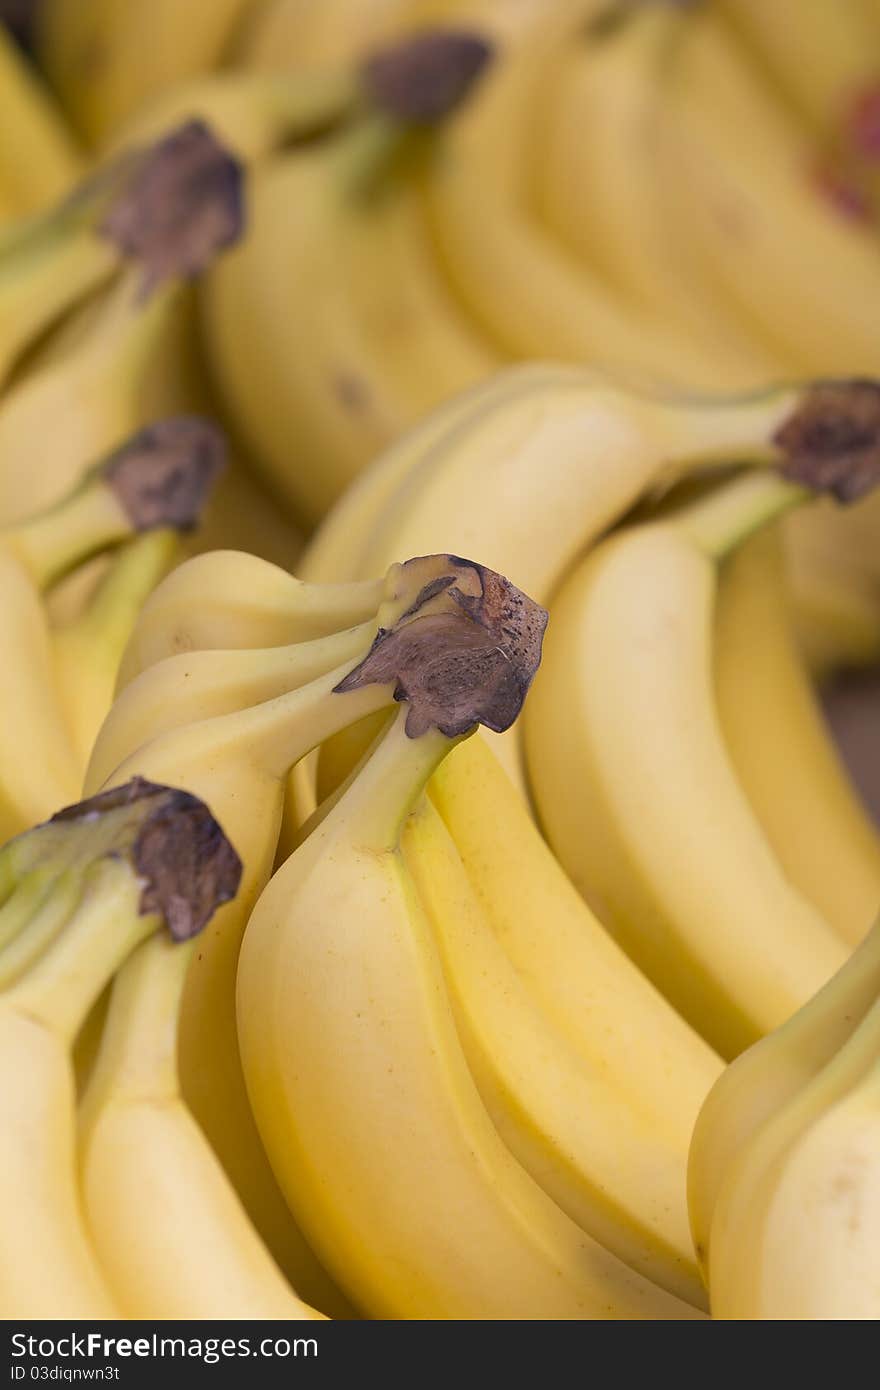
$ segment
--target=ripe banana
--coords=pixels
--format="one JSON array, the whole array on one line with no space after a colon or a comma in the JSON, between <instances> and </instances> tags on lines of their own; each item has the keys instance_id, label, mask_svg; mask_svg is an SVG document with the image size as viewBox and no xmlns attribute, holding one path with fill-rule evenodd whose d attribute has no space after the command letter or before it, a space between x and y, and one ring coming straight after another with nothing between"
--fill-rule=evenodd
<instances>
[{"instance_id":1,"label":"ripe banana","mask_svg":"<svg viewBox=\"0 0 880 1390\"><path fill-rule=\"evenodd\" d=\"M246 552L218 551L194 557L178 567L159 585L143 606L121 664L118 686L121 691L142 672L173 655L200 651L282 646L329 635L366 621L376 613L384 593L385 580L357 580L335 584L311 584L298 579L276 565Z\"/></svg>"},{"instance_id":2,"label":"ripe banana","mask_svg":"<svg viewBox=\"0 0 880 1390\"><path fill-rule=\"evenodd\" d=\"M374 755L327 817L271 881L248 925L239 974L239 1031L249 1090L264 1139L289 1197L329 1265L372 1317L542 1317L698 1316L628 1269L577 1229L517 1164L490 1123L464 1060L423 904L398 846L402 824L431 773L453 743L434 729L413 738L404 731L411 712L404 709ZM289 1006L281 1014L269 995L269 981L282 979Z\"/></svg>"},{"instance_id":3,"label":"ripe banana","mask_svg":"<svg viewBox=\"0 0 880 1390\"><path fill-rule=\"evenodd\" d=\"M233 851L203 805L166 789L136 784L107 799L68 808L52 821L20 837L3 851L5 890L13 890L0 916L34 875L43 884L65 874L76 881L55 935L27 972L5 990L0 1007L0 1068L3 1074L0 1170L11 1202L0 1233L0 1309L6 1319L117 1318L121 1313L96 1258L83 1219L76 1166L75 1107L71 1047L76 1028L103 987L134 948L166 922L177 935L199 930L218 904L235 892L238 864ZM188 856L178 852L185 840L198 867L187 874ZM30 925L26 915L18 923L19 932L27 935ZM167 855L172 836L178 853Z\"/></svg>"},{"instance_id":4,"label":"ripe banana","mask_svg":"<svg viewBox=\"0 0 880 1390\"><path fill-rule=\"evenodd\" d=\"M878 1172L877 1084L880 1053L880 1007L875 1000L843 1046L782 1109L772 1114L736 1155L724 1177L713 1211L709 1263L710 1295L715 1316L726 1319L875 1319L879 1316L877 1220Z\"/></svg>"},{"instance_id":5,"label":"ripe banana","mask_svg":"<svg viewBox=\"0 0 880 1390\"><path fill-rule=\"evenodd\" d=\"M216 457L186 456L139 436L97 467L62 503L0 533L0 567L3 573L4 601L0 608L3 641L16 658L7 662L0 688L4 716L0 722L0 836L4 841L79 795L81 767L65 717L52 651L52 638L42 595L55 579L96 553L114 547L140 532L159 527L192 524L217 462ZM212 443L204 428L187 422L203 450ZM166 422L173 445L175 422Z\"/></svg>"},{"instance_id":6,"label":"ripe banana","mask_svg":"<svg viewBox=\"0 0 880 1390\"><path fill-rule=\"evenodd\" d=\"M89 144L96 145L154 94L184 78L216 67L252 0L212 0L209 6L180 5L179 0L156 0L147 8L120 0L49 0L39 8L37 52L70 120Z\"/></svg>"},{"instance_id":7,"label":"ripe banana","mask_svg":"<svg viewBox=\"0 0 880 1390\"><path fill-rule=\"evenodd\" d=\"M756 336L688 271L666 233L663 204L667 191L659 175L656 146L659 104L664 101L664 68L674 51L680 28L691 22L692 14L685 6L663 0L644 7L619 8L616 24L601 10L595 23L568 43L552 65L552 75L532 109L540 124L534 177L536 206L546 226L584 265L589 274L600 273L631 308L634 319L662 317L699 346L722 389L757 387L786 375L786 363Z\"/></svg>"},{"instance_id":8,"label":"ripe banana","mask_svg":"<svg viewBox=\"0 0 880 1390\"><path fill-rule=\"evenodd\" d=\"M869 225L844 214L816 185L814 153L806 136L799 138L767 98L760 81L723 28L717 12L708 7L694 11L680 30L673 58L665 64L664 100L658 104L658 152L660 175L666 185L667 238L678 248L693 277L704 277L709 292L741 313L745 322L802 372L831 374L870 374L877 369L878 347L868 306L880 295L880 251ZM751 138L760 111L761 138Z\"/></svg>"},{"instance_id":9,"label":"ripe banana","mask_svg":"<svg viewBox=\"0 0 880 1390\"><path fill-rule=\"evenodd\" d=\"M737 775L783 869L794 887L809 899L846 942L858 943L880 911L880 836L861 803L834 746L796 643L787 591L781 538L775 529L757 536L728 560L722 572L715 611L713 640L715 692L724 739Z\"/></svg>"},{"instance_id":10,"label":"ripe banana","mask_svg":"<svg viewBox=\"0 0 880 1390\"><path fill-rule=\"evenodd\" d=\"M740 785L724 743L711 683L713 611L719 564L748 536L810 495L803 485L772 474L749 473L658 521L625 528L596 548L565 583L554 605L543 678L537 685L524 723L528 771L541 820L564 867L626 949L683 1014L723 1055L733 1056L790 1015L841 966L846 954L841 939L787 879ZM789 474L814 483L807 441L785 433L798 459Z\"/></svg>"},{"instance_id":11,"label":"ripe banana","mask_svg":"<svg viewBox=\"0 0 880 1390\"><path fill-rule=\"evenodd\" d=\"M206 282L202 299L207 340L220 389L253 459L300 520L312 527L367 461L435 403L486 376L501 358L460 311L438 274L423 224L415 187L428 152L415 141L405 110L384 110L379 90L362 118L334 138L292 152L258 173L251 193L251 234ZM414 65L409 87L415 95L419 65L428 89L432 70L469 58L475 65L484 50L466 35L444 41L442 31L386 52L373 62ZM298 332L290 334L291 315L295 316Z\"/></svg>"},{"instance_id":12,"label":"ripe banana","mask_svg":"<svg viewBox=\"0 0 880 1390\"><path fill-rule=\"evenodd\" d=\"M66 193L84 172L84 161L75 142L38 74L19 50L3 24L0 28L0 91L4 115L4 131L0 144L0 191L4 214L0 221L40 212Z\"/></svg>"},{"instance_id":13,"label":"ripe banana","mask_svg":"<svg viewBox=\"0 0 880 1390\"><path fill-rule=\"evenodd\" d=\"M688 1164L688 1203L695 1248L703 1270L708 1269L712 1223L718 1194L735 1160L755 1135L801 1093L845 1045L875 1003L880 991L880 930L875 926L841 969L807 1003L778 1028L742 1054L723 1072L703 1104L694 1130Z\"/></svg>"},{"instance_id":14,"label":"ripe banana","mask_svg":"<svg viewBox=\"0 0 880 1390\"><path fill-rule=\"evenodd\" d=\"M114 982L101 1047L78 1117L78 1141L85 1213L98 1256L124 1316L149 1319L212 1318L305 1319L323 1316L301 1301L287 1284L252 1227L235 1192L182 1099L176 1055L178 1015L192 947L157 935L140 946L122 967Z\"/></svg>"},{"instance_id":15,"label":"ripe banana","mask_svg":"<svg viewBox=\"0 0 880 1390\"><path fill-rule=\"evenodd\" d=\"M411 0L342 0L316 5L307 0L264 0L244 28L235 54L246 67L261 70L284 70L293 66L321 70L349 65L380 44L393 42L416 26L416 7Z\"/></svg>"}]
</instances>

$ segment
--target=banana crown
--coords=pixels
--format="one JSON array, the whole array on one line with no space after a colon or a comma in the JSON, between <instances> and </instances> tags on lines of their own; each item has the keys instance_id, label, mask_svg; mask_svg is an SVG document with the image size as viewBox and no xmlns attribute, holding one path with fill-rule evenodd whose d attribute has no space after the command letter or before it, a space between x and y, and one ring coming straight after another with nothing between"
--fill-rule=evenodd
<instances>
[{"instance_id":1,"label":"banana crown","mask_svg":"<svg viewBox=\"0 0 880 1390\"><path fill-rule=\"evenodd\" d=\"M448 554L416 558L390 568L384 601L379 610L379 630L366 657L334 689L341 694L371 684L394 684L394 699L409 702L405 733L415 739L433 727L452 739L480 724L501 733L515 721L540 661L548 613L504 577L475 562Z\"/></svg>"},{"instance_id":2,"label":"banana crown","mask_svg":"<svg viewBox=\"0 0 880 1390\"><path fill-rule=\"evenodd\" d=\"M168 280L192 278L204 270L218 252L237 243L244 226L243 165L221 144L204 121L193 118L142 152L122 155L114 165L120 182L103 214L98 233L114 244L123 258L136 259L144 269L139 297L146 299L160 285Z\"/></svg>"},{"instance_id":3,"label":"banana crown","mask_svg":"<svg viewBox=\"0 0 880 1390\"><path fill-rule=\"evenodd\" d=\"M462 103L492 58L492 44L480 34L450 29L424 31L369 56L361 66L361 82L370 105L392 119L413 124L432 124L442 120Z\"/></svg>"},{"instance_id":4,"label":"banana crown","mask_svg":"<svg viewBox=\"0 0 880 1390\"><path fill-rule=\"evenodd\" d=\"M16 883L35 871L51 875L55 869L74 870L84 874L105 859L128 865L140 884L139 916L157 914L175 941L185 941L199 933L221 905L236 896L242 869L240 859L205 803L189 793L135 777L126 783L61 810L48 821L11 841L2 854L5 879Z\"/></svg>"},{"instance_id":5,"label":"banana crown","mask_svg":"<svg viewBox=\"0 0 880 1390\"><path fill-rule=\"evenodd\" d=\"M821 382L812 387L800 406L774 436L774 441L784 453L785 461L780 471L785 478L818 492L830 492L840 503L852 503L870 492L880 480L880 381L857 379Z\"/></svg>"},{"instance_id":6,"label":"banana crown","mask_svg":"<svg viewBox=\"0 0 880 1390\"><path fill-rule=\"evenodd\" d=\"M136 533L164 526L187 532L196 526L207 495L226 463L226 445L222 433L207 420L193 416L179 416L158 421L140 430L99 466L102 476L120 501Z\"/></svg>"}]
</instances>

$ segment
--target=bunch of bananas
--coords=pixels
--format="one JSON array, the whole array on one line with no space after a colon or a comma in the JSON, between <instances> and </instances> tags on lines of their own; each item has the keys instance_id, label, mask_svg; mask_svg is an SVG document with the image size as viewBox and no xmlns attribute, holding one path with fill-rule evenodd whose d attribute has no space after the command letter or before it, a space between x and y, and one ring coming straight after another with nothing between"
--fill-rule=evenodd
<instances>
[{"instance_id":1,"label":"bunch of bananas","mask_svg":"<svg viewBox=\"0 0 880 1390\"><path fill-rule=\"evenodd\" d=\"M880 657L880 5L870 0L176 0L39 0L27 57L0 25L0 92L16 148L0 147L0 1151L11 1215L0 1231L0 1316L7 1318L551 1319L880 1318L880 837L829 734L817 687L828 673Z\"/></svg>"}]
</instances>

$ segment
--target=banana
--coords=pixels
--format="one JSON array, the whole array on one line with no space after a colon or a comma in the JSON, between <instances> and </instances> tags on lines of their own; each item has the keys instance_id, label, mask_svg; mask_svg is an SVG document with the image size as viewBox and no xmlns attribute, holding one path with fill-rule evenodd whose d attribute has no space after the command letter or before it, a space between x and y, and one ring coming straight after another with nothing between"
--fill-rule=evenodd
<instances>
[{"instance_id":1,"label":"banana","mask_svg":"<svg viewBox=\"0 0 880 1390\"><path fill-rule=\"evenodd\" d=\"M728 560L722 572L715 613L713 640L715 692L723 734L735 771L787 877L848 943L857 944L880 911L880 835L862 805L834 746L796 644L790 615L780 535L774 530L757 536Z\"/></svg>"},{"instance_id":2,"label":"banana","mask_svg":"<svg viewBox=\"0 0 880 1390\"><path fill-rule=\"evenodd\" d=\"M195 650L170 656L145 669L122 690L110 709L90 750L89 778L91 785L101 785L131 752L174 728L210 719L271 700L311 682L361 653L376 634L375 619L324 637L261 649Z\"/></svg>"},{"instance_id":3,"label":"banana","mask_svg":"<svg viewBox=\"0 0 880 1390\"><path fill-rule=\"evenodd\" d=\"M592 273L529 215L528 198L532 108L553 71L560 43L566 43L594 10L592 0L573 0L566 4L531 4L520 17L522 26L476 96L444 138L444 158L437 163L425 187L426 206L439 257L458 296L477 321L505 352L517 357L554 357L614 370L636 385L718 388L718 370L692 340L662 318L639 313L619 300L600 274Z\"/></svg>"},{"instance_id":4,"label":"banana","mask_svg":"<svg viewBox=\"0 0 880 1390\"><path fill-rule=\"evenodd\" d=\"M67 664L59 669L42 593L59 577L96 553L110 550L138 534L161 528L160 537L144 541L146 558L168 554L168 529L192 526L217 470L222 466L222 440L203 421L166 421L134 437L97 467L60 503L0 533L0 565L3 571L5 601L0 607L3 638L17 658L7 664L0 690L4 707L0 745L0 834L5 840L78 796L84 767L82 718L91 729L104 712L94 710L95 696L110 703L114 672L106 667L118 654L119 643L103 658L80 639L68 645ZM123 624L131 619L130 606L142 590L144 575L134 575L141 588L128 597L128 614L122 613ZM69 724L68 693L79 713ZM123 572L123 585L127 584L128 566Z\"/></svg>"},{"instance_id":5,"label":"banana","mask_svg":"<svg viewBox=\"0 0 880 1390\"><path fill-rule=\"evenodd\" d=\"M806 0L779 0L771 6L759 0L720 0L718 9L731 26L746 41L756 62L763 64L797 112L814 127L817 135L831 142L839 141L849 121L855 117L860 99L880 90L880 58L877 51L876 19L871 16L871 0Z\"/></svg>"},{"instance_id":6,"label":"banana","mask_svg":"<svg viewBox=\"0 0 880 1390\"><path fill-rule=\"evenodd\" d=\"M299 580L280 567L247 552L217 551L194 557L178 567L152 593L142 608L121 664L117 687L122 690L142 672L171 656L212 649L231 650L260 647L279 647L328 635L367 621L377 610L383 596L385 580L357 580L335 584L312 584Z\"/></svg>"},{"instance_id":7,"label":"banana","mask_svg":"<svg viewBox=\"0 0 880 1390\"><path fill-rule=\"evenodd\" d=\"M237 46L236 55L245 67L261 70L287 69L293 64L310 70L351 64L373 47L398 40L413 27L418 16L416 5L410 0L342 0L316 5L307 0L266 0L249 18Z\"/></svg>"},{"instance_id":8,"label":"banana","mask_svg":"<svg viewBox=\"0 0 880 1390\"><path fill-rule=\"evenodd\" d=\"M216 67L252 0L212 0L209 6L182 5L175 0L155 0L148 9L119 0L48 0L39 10L37 45L39 58L72 123L89 144L95 145L157 92L191 75Z\"/></svg>"},{"instance_id":9,"label":"banana","mask_svg":"<svg viewBox=\"0 0 880 1390\"><path fill-rule=\"evenodd\" d=\"M85 1213L97 1254L125 1317L154 1319L207 1318L310 1319L323 1316L297 1298L285 1281L249 1222L232 1187L181 1098L175 1047L181 998L192 947L155 935L134 952L116 976L98 1058L78 1116L78 1142Z\"/></svg>"},{"instance_id":10,"label":"banana","mask_svg":"<svg viewBox=\"0 0 880 1390\"><path fill-rule=\"evenodd\" d=\"M534 113L541 122L538 134L540 157L535 157L534 199L546 228L594 274L598 271L631 306L634 317L661 316L689 335L715 368L718 385L726 389L757 387L786 374L786 362L746 330L740 320L688 273L664 232L663 200L667 193L658 175L655 145L659 103L663 101L663 71L676 42L679 28L692 20L687 8L666 0L647 5L603 14L560 53Z\"/></svg>"},{"instance_id":11,"label":"banana","mask_svg":"<svg viewBox=\"0 0 880 1390\"><path fill-rule=\"evenodd\" d=\"M843 514L822 505L795 513L786 524L786 552L790 582L795 601L798 638L811 670L820 679L841 667L869 666L880 660L880 570L877 563L876 535L880 519L877 498L871 496Z\"/></svg>"},{"instance_id":12,"label":"banana","mask_svg":"<svg viewBox=\"0 0 880 1390\"><path fill-rule=\"evenodd\" d=\"M709 7L694 11L679 31L675 52L665 66L664 100L658 104L657 146L660 176L666 185L667 239L678 248L691 276L704 278L709 292L740 313L748 325L802 372L831 374L871 374L876 368L879 350L867 307L880 294L880 253L869 224L844 215L816 184L814 151L806 135L799 138L768 100L759 77L726 33L715 10ZM760 120L761 136L756 139L749 134Z\"/></svg>"},{"instance_id":13,"label":"banana","mask_svg":"<svg viewBox=\"0 0 880 1390\"><path fill-rule=\"evenodd\" d=\"M0 193L4 205L0 221L39 212L65 194L84 172L84 160L53 101L37 73L17 47L4 26L0 27L0 86L4 116L4 134L0 144Z\"/></svg>"},{"instance_id":14,"label":"banana","mask_svg":"<svg viewBox=\"0 0 880 1390\"><path fill-rule=\"evenodd\" d=\"M135 161L135 168L109 209L102 227L124 258L136 261L111 284L94 314L96 321L54 361L23 376L0 402L0 518L5 524L57 499L81 476L87 460L106 454L144 421L139 393L146 367L173 310L183 280L200 271L220 249L234 241L241 231L240 167L201 125L194 124L177 131ZM53 420L53 431L45 431L46 419Z\"/></svg>"},{"instance_id":15,"label":"banana","mask_svg":"<svg viewBox=\"0 0 880 1390\"><path fill-rule=\"evenodd\" d=\"M685 1017L725 1056L733 1056L788 1017L840 967L847 952L821 914L790 884L736 776L723 739L712 687L712 620L719 562L759 528L830 482L811 454L808 435L782 433L795 453L786 475L747 473L659 521L626 528L602 543L574 572L557 596L543 675L525 718L527 766L540 817L564 867L622 944ZM839 459L841 497L855 479Z\"/></svg>"},{"instance_id":16,"label":"banana","mask_svg":"<svg viewBox=\"0 0 880 1390\"><path fill-rule=\"evenodd\" d=\"M362 69L371 109L336 137L290 153L257 174L251 196L251 230L244 242L206 281L201 299L211 359L222 394L250 453L272 487L306 526L313 526L364 464L431 406L486 376L502 359L461 312L436 271L415 189L428 152L415 142L405 100L431 88L432 72L462 70L454 96L460 101L486 54L477 39L438 32L374 56ZM394 69L400 68L399 94L389 90ZM423 126L446 116L439 108L422 119ZM289 332L292 313L298 330Z\"/></svg>"},{"instance_id":17,"label":"banana","mask_svg":"<svg viewBox=\"0 0 880 1390\"><path fill-rule=\"evenodd\" d=\"M111 128L106 148L109 153L156 139L186 119L198 118L205 121L223 142L239 158L251 165L289 143L316 137L351 115L361 94L356 71L265 73L237 69L211 74L170 89L148 105L121 128Z\"/></svg>"},{"instance_id":18,"label":"banana","mask_svg":"<svg viewBox=\"0 0 880 1390\"><path fill-rule=\"evenodd\" d=\"M82 775L85 773L96 737L112 705L120 658L143 602L174 562L178 546L177 535L171 530L159 528L127 544L80 613L65 624L52 627L51 640L55 681L67 720L71 741Z\"/></svg>"},{"instance_id":19,"label":"banana","mask_svg":"<svg viewBox=\"0 0 880 1390\"><path fill-rule=\"evenodd\" d=\"M720 1188L713 1213L709 1265L710 1290L714 1314L721 1318L784 1319L876 1319L880 1313L878 1296L877 1187L877 1092L880 1049L880 1007L875 1001L837 1054L779 1111L773 1114L734 1158Z\"/></svg>"},{"instance_id":20,"label":"banana","mask_svg":"<svg viewBox=\"0 0 880 1390\"><path fill-rule=\"evenodd\" d=\"M0 1005L0 1068L3 1072L0 1165L9 1208L0 1230L0 1308L5 1319L116 1318L121 1312L97 1259L83 1218L76 1166L75 1108L71 1044L79 1023L107 981L132 950L167 921L171 929L183 935L202 926L218 904L234 893L239 863L206 807L167 789L134 785L108 799L69 808L48 824L20 837L3 851L5 887L14 900L34 876L44 884L63 871L75 878L75 891L67 897L56 934L26 973L4 991ZM18 927L26 935L30 925L25 914ZM181 842L188 840L191 871ZM173 837L177 855L167 855Z\"/></svg>"},{"instance_id":21,"label":"banana","mask_svg":"<svg viewBox=\"0 0 880 1390\"><path fill-rule=\"evenodd\" d=\"M685 1148L674 1146L656 1114L640 1108L630 1095L619 1092L592 1058L590 1066L556 1029L498 940L445 825L430 801L424 798L407 819L400 837L400 851L435 940L463 1052L490 1118L513 1155L549 1195L588 1235L639 1273L698 1308L707 1304L693 1255L685 1199Z\"/></svg>"},{"instance_id":22,"label":"banana","mask_svg":"<svg viewBox=\"0 0 880 1390\"><path fill-rule=\"evenodd\" d=\"M401 711L391 731L335 808L274 877L249 922L239 970L238 1013L242 1053L252 1104L283 1187L328 1266L370 1316L390 1318L517 1318L698 1317L697 1313L644 1280L580 1231L516 1162L503 1144L484 1109L462 1053L423 903L399 849L401 827L430 774L455 741L431 727L416 738L406 734L413 707ZM287 1002L283 1011L277 1007L279 980Z\"/></svg>"},{"instance_id":23,"label":"banana","mask_svg":"<svg viewBox=\"0 0 880 1390\"><path fill-rule=\"evenodd\" d=\"M284 1206L256 1134L244 1088L232 1022L239 941L252 904L271 871L283 808L285 780L294 763L336 731L392 703L393 685L384 680L338 694L334 690L353 667L350 657L337 668L301 686L297 663L281 654L297 684L290 692L251 707L168 730L136 749L112 772L112 782L124 781L136 772L157 780L160 768L175 768L178 782L209 795L227 831L234 837L245 866L243 882L235 903L227 907L191 964L182 1014L180 1053L183 1089L188 1103L231 1179L265 1242L304 1298L327 1313L346 1307L316 1263L298 1230L283 1214ZM378 623L388 635L409 608L415 612L425 584L450 571L448 556L393 566L385 582ZM86 786L97 785L98 771L90 769ZM146 672L142 689L146 692L152 671Z\"/></svg>"},{"instance_id":24,"label":"banana","mask_svg":"<svg viewBox=\"0 0 880 1390\"><path fill-rule=\"evenodd\" d=\"M782 1025L739 1056L721 1075L704 1102L694 1129L688 1163L688 1203L695 1248L703 1270L708 1268L713 1216L719 1192L735 1160L756 1134L786 1108L843 1048L873 1006L880 992L880 930L876 925L844 965L820 991Z\"/></svg>"}]
</instances>

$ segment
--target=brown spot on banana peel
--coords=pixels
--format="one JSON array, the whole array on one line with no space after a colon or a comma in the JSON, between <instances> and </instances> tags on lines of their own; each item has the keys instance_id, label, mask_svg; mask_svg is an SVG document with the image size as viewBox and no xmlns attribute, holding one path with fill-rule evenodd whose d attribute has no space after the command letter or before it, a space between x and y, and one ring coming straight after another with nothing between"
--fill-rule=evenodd
<instances>
[{"instance_id":1,"label":"brown spot on banana peel","mask_svg":"<svg viewBox=\"0 0 880 1390\"><path fill-rule=\"evenodd\" d=\"M179 416L157 422L142 429L113 454L100 470L105 481L115 493L137 533L165 526L182 531L192 530L196 525L208 494L226 462L226 445L222 432L207 420L193 416Z\"/></svg>"},{"instance_id":2,"label":"brown spot on banana peel","mask_svg":"<svg viewBox=\"0 0 880 1390\"><path fill-rule=\"evenodd\" d=\"M801 404L773 437L773 443L782 451L783 459L780 469L782 476L813 491L830 493L841 503L851 503L866 495L880 482L880 382L856 378L818 383L807 391Z\"/></svg>"},{"instance_id":3,"label":"brown spot on banana peel","mask_svg":"<svg viewBox=\"0 0 880 1390\"><path fill-rule=\"evenodd\" d=\"M240 883L243 864L205 803L190 793L137 778L59 811L46 825L56 825L79 820L94 821L121 811L132 813L121 817L120 832L104 855L128 858L143 885L139 906L140 915L160 914L174 941L185 941L200 933L221 905L235 897Z\"/></svg>"},{"instance_id":4,"label":"brown spot on banana peel","mask_svg":"<svg viewBox=\"0 0 880 1390\"><path fill-rule=\"evenodd\" d=\"M140 261L145 271L139 296L144 299L165 280L193 278L205 269L219 251L233 245L241 235L244 224L242 165L215 137L206 123L196 118L179 127L137 156L105 213L98 230L117 247L122 256Z\"/></svg>"},{"instance_id":5,"label":"brown spot on banana peel","mask_svg":"<svg viewBox=\"0 0 880 1390\"><path fill-rule=\"evenodd\" d=\"M392 587L401 590L409 573L420 586L414 599L380 629L367 656L334 689L341 693L374 683L394 685L394 698L410 704L406 722L406 734L414 739L434 727L448 737L456 737L479 724L501 733L515 721L540 662L547 612L504 577L477 563L449 555L417 558L391 570Z\"/></svg>"},{"instance_id":6,"label":"brown spot on banana peel","mask_svg":"<svg viewBox=\"0 0 880 1390\"><path fill-rule=\"evenodd\" d=\"M395 120L416 125L432 124L442 120L461 104L492 57L493 45L484 37L474 32L439 29L421 32L394 45L370 55L361 66L361 82L370 105Z\"/></svg>"}]
</instances>

